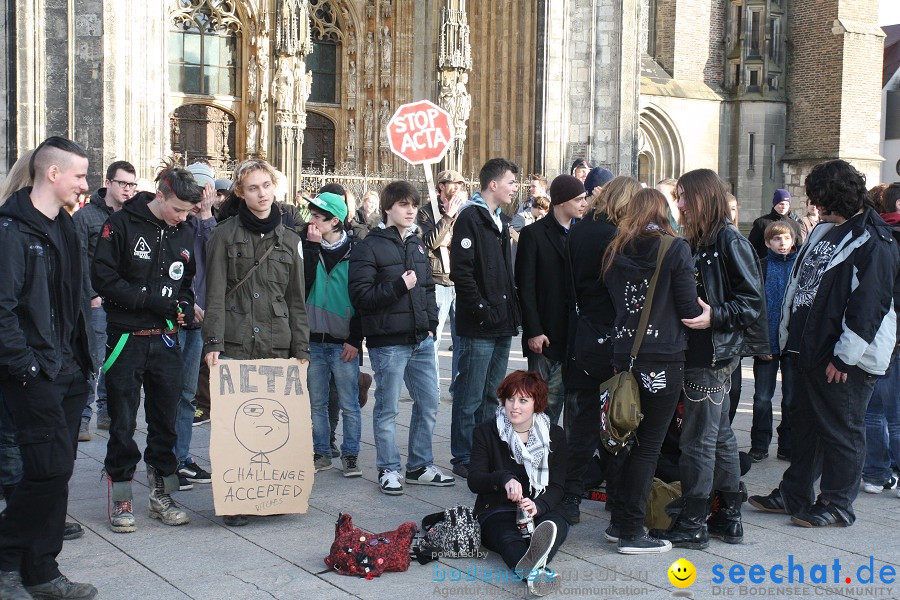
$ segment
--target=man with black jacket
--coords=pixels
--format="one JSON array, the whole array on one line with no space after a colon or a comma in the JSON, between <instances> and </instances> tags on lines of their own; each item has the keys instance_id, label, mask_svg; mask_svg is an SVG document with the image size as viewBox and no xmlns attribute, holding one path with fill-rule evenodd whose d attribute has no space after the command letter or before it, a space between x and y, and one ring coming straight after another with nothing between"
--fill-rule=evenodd
<instances>
[{"instance_id":1,"label":"man with black jacket","mask_svg":"<svg viewBox=\"0 0 900 600\"><path fill-rule=\"evenodd\" d=\"M834 160L815 166L805 180L807 197L819 208L821 223L811 232L796 262L785 291L779 337L782 350L797 354L792 413L792 442L791 465L786 469L779 487L767 496L752 496L749 503L764 511L789 513L794 524L806 527L848 526L856 520L852 504L858 494L865 449L864 416L877 378L887 371L897 340L896 316L893 299L900 260L890 226L866 204L867 195L864 176L844 160ZM813 486L821 476L820 493L816 498Z\"/></svg>"},{"instance_id":2,"label":"man with black jacket","mask_svg":"<svg viewBox=\"0 0 900 600\"><path fill-rule=\"evenodd\" d=\"M373 424L380 489L384 494L397 495L404 493L400 478L401 457L396 445L396 425L401 387L405 383L413 402L409 434L405 483L418 485L449 486L455 483L454 478L446 476L433 463L432 440L439 400L434 363L433 333L437 323L437 309L434 294L434 284L423 242L416 234L415 220L420 202L418 191L406 181L394 181L386 186L379 197L384 224L373 231L355 248L350 260L349 288L352 304L360 314L363 334L366 340L376 384Z\"/></svg>"},{"instance_id":3,"label":"man with black jacket","mask_svg":"<svg viewBox=\"0 0 900 600\"><path fill-rule=\"evenodd\" d=\"M523 315L523 352L527 359L529 370L539 372L548 385L549 393L546 413L552 423L557 423L562 412L565 395L562 378L562 366L565 359L568 328L568 314L565 295L560 293L546 293L547 290L565 290L567 286L565 267L566 246L569 228L582 217L586 205L584 184L571 175L558 175L550 185L551 214L522 229L518 245L518 254L515 266L515 278Z\"/></svg>"},{"instance_id":4,"label":"man with black jacket","mask_svg":"<svg viewBox=\"0 0 900 600\"><path fill-rule=\"evenodd\" d=\"M509 220L500 209L512 203L517 191L516 176L519 167L505 159L495 158L485 163L479 174L481 189L457 218L450 250L451 280L455 283L457 294L457 320L459 371L454 387L451 428L451 445L453 472L462 477L467 477L472 444L472 431L475 425L492 417L496 407L496 389L506 374L512 337L517 335L521 320L510 257Z\"/></svg>"},{"instance_id":5,"label":"man with black jacket","mask_svg":"<svg viewBox=\"0 0 900 600\"><path fill-rule=\"evenodd\" d=\"M84 280L84 289L90 300L91 312L91 328L95 341L93 349L96 363L102 364L106 338L106 317L100 296L96 293L90 283L90 268L93 255L103 225L112 214L120 209L133 195L137 186L135 167L126 161L115 161L108 166L106 173L105 187L99 189L91 195L90 202L73 214L73 219L81 248L83 263L82 271ZM96 398L97 422L97 429L109 430L109 416L106 407L106 397L105 380L101 370L94 379L92 393L83 412L79 440L86 441L91 439L89 424L92 415L91 402Z\"/></svg>"},{"instance_id":6,"label":"man with black jacket","mask_svg":"<svg viewBox=\"0 0 900 600\"><path fill-rule=\"evenodd\" d=\"M88 379L94 368L86 325L87 303L82 288L82 266L75 227L65 209L76 207L78 195L87 191L87 153L71 140L54 136L44 141L33 153L30 166L34 186L18 190L0 209L0 253L5 262L0 277L0 388L17 432L24 475L0 516L0 599L27 600L33 597L90 599L96 597L98 591L91 585L70 582L60 574L55 557L61 552L68 494L68 481L73 471L80 417L89 393Z\"/></svg>"},{"instance_id":7,"label":"man with black jacket","mask_svg":"<svg viewBox=\"0 0 900 600\"><path fill-rule=\"evenodd\" d=\"M789 191L782 189L776 189L772 200L773 208L769 213L756 219L748 235L748 239L760 259L765 259L768 250L764 236L765 229L771 222L782 221L791 228L795 247L799 247L804 236L801 231L801 225L793 216L791 212L791 197Z\"/></svg>"},{"instance_id":8,"label":"man with black jacket","mask_svg":"<svg viewBox=\"0 0 900 600\"><path fill-rule=\"evenodd\" d=\"M201 197L199 188L190 172L177 168L162 170L157 179L157 194L140 193L109 219L101 231L92 267L93 288L103 297L107 315L108 353L105 369L111 424L105 466L111 489L110 497L114 505L110 513L111 530L122 533L135 531L131 483L140 454L134 435L143 384L145 412L148 424L147 446L144 455L150 489L150 516L168 525L180 525L188 522L188 515L177 507L169 494L179 488L178 463L173 449L177 438L175 429L176 409L182 386L183 366L181 350L177 343L178 325L191 325L194 314L194 295L191 285L195 272L193 231L183 224Z\"/></svg>"},{"instance_id":9,"label":"man with black jacket","mask_svg":"<svg viewBox=\"0 0 900 600\"><path fill-rule=\"evenodd\" d=\"M435 333L435 359L438 372L438 384L440 388L440 379L438 353L445 322L449 321L453 354L451 365L451 389L457 373L458 364L456 346L458 342L455 326L455 289L450 277L450 258L449 251L453 227L460 210L467 198L459 192L465 185L465 180L457 171L447 170L438 174L438 207L440 218L435 217L432 204L429 203L420 208L417 219L422 238L428 250L435 287L435 293L438 310L438 324Z\"/></svg>"}]
</instances>

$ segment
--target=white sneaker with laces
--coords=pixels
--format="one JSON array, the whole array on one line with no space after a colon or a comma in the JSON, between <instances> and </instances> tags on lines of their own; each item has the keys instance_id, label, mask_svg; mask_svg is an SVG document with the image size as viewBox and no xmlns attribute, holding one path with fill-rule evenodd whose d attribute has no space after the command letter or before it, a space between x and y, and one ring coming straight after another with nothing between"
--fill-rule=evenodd
<instances>
[{"instance_id":1,"label":"white sneaker with laces","mask_svg":"<svg viewBox=\"0 0 900 600\"><path fill-rule=\"evenodd\" d=\"M885 488L881 485L874 484L863 481L863 491L870 494L880 494Z\"/></svg>"},{"instance_id":2,"label":"white sneaker with laces","mask_svg":"<svg viewBox=\"0 0 900 600\"><path fill-rule=\"evenodd\" d=\"M446 475L439 469L433 465L428 466L412 471L407 470L405 481L409 484L434 486L443 487L455 485L455 478Z\"/></svg>"},{"instance_id":3,"label":"white sneaker with laces","mask_svg":"<svg viewBox=\"0 0 900 600\"><path fill-rule=\"evenodd\" d=\"M400 473L398 471L388 470L384 470L380 473L379 480L380 490L387 495L399 495L403 493L403 488L400 481L401 477Z\"/></svg>"}]
</instances>

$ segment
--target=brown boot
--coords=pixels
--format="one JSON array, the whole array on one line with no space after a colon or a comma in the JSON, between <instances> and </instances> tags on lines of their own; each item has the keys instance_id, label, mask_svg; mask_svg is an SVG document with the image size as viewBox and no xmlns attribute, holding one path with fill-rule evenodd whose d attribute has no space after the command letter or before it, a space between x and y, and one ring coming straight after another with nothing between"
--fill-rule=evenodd
<instances>
[{"instance_id":1,"label":"brown boot","mask_svg":"<svg viewBox=\"0 0 900 600\"><path fill-rule=\"evenodd\" d=\"M358 379L358 386L359 392L358 394L360 409L366 405L368 398L368 393L373 381L373 377L369 373L360 372Z\"/></svg>"}]
</instances>

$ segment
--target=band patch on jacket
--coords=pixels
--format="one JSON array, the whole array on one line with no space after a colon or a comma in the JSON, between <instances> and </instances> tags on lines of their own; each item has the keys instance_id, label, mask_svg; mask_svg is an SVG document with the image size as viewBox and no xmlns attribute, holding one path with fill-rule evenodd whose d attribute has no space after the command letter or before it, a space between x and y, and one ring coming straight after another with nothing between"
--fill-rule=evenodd
<instances>
[{"instance_id":1,"label":"band patch on jacket","mask_svg":"<svg viewBox=\"0 0 900 600\"><path fill-rule=\"evenodd\" d=\"M150 260L151 248L143 237L140 237L137 242L134 249L133 254L135 257L146 260Z\"/></svg>"}]
</instances>

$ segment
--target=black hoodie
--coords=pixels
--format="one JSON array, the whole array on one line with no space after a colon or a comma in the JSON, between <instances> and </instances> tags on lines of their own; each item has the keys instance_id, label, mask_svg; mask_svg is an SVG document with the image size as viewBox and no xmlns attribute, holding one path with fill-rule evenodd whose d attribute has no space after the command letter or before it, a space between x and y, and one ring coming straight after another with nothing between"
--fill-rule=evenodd
<instances>
[{"instance_id":1,"label":"black hoodie","mask_svg":"<svg viewBox=\"0 0 900 600\"><path fill-rule=\"evenodd\" d=\"M194 297L191 285L195 272L193 229L184 223L174 226L168 226L153 215L148 206L155 196L143 191L124 204L123 209L111 215L101 231L93 259L91 281L95 290L104 300L108 328L126 332L167 327L164 318L144 308L146 299L150 295L172 298L193 307Z\"/></svg>"},{"instance_id":2,"label":"black hoodie","mask_svg":"<svg viewBox=\"0 0 900 600\"><path fill-rule=\"evenodd\" d=\"M91 342L86 330L86 299L82 292L81 260L69 260L67 269L63 268L63 256L78 257L79 248L72 219L62 208L56 218L63 247L59 247L47 233L47 225L31 202L31 186L15 192L0 209L0 256L4 256L4 265L0 272L0 360L0 373L24 380L42 373L51 380L64 370L62 348L67 341L78 365L86 378L94 369L90 349Z\"/></svg>"}]
</instances>

